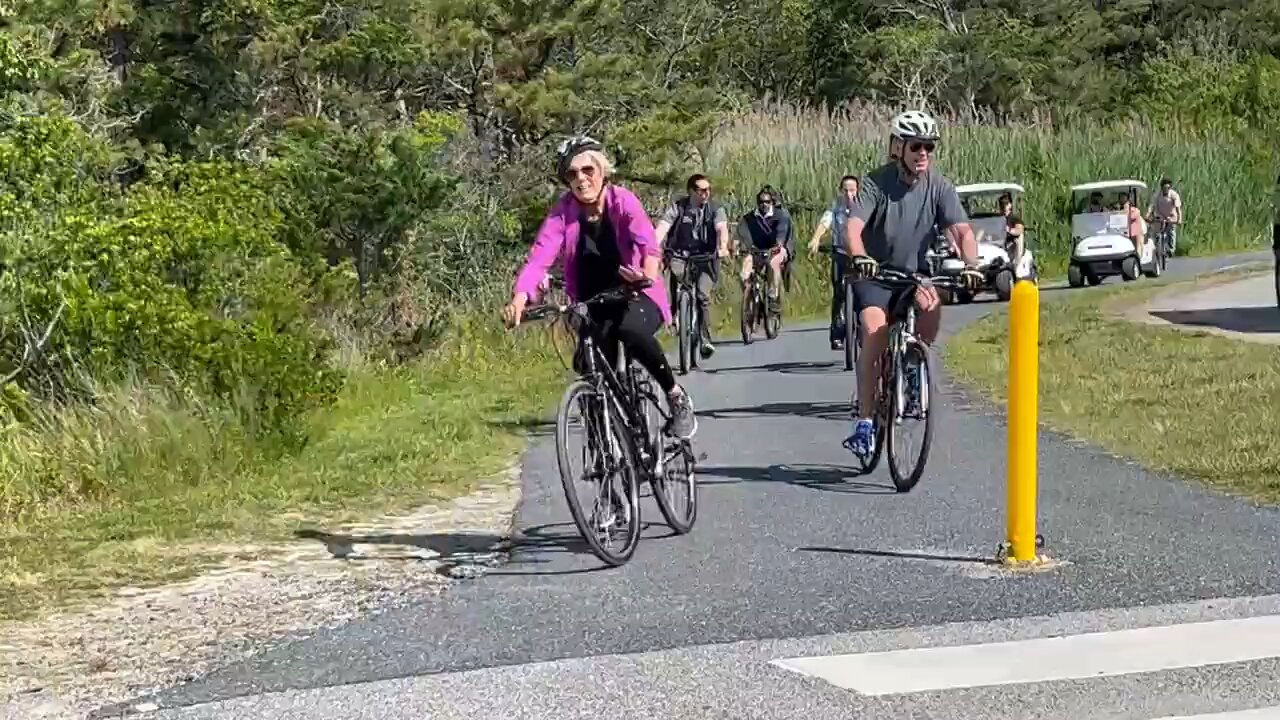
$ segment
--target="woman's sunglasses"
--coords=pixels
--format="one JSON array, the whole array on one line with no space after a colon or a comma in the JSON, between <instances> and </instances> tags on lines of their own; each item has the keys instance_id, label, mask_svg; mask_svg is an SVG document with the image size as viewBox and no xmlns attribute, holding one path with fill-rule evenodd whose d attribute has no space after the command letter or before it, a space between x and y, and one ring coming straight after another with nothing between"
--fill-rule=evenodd
<instances>
[{"instance_id":1,"label":"woman's sunglasses","mask_svg":"<svg viewBox=\"0 0 1280 720\"><path fill-rule=\"evenodd\" d=\"M930 142L912 142L907 145L908 150L914 153L918 153L922 150L926 150L931 154L935 151L936 143Z\"/></svg>"},{"instance_id":2,"label":"woman's sunglasses","mask_svg":"<svg viewBox=\"0 0 1280 720\"><path fill-rule=\"evenodd\" d=\"M566 180L571 180L575 179L580 175L585 178L591 178L595 176L596 172L596 166L588 164L579 168L570 167L566 170L565 177Z\"/></svg>"}]
</instances>

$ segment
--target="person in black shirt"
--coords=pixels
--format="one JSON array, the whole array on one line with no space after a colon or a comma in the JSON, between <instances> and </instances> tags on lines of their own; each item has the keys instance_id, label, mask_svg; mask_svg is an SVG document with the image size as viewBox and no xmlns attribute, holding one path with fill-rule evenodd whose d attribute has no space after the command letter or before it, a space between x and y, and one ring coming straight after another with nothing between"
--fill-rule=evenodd
<instances>
[{"instance_id":1,"label":"person in black shirt","mask_svg":"<svg viewBox=\"0 0 1280 720\"><path fill-rule=\"evenodd\" d=\"M687 181L688 196L672 204L664 213L655 229L656 240L667 249L693 254L717 254L720 258L728 255L729 238L726 213L723 206L711 199L711 181L703 174L694 174ZM696 299L705 322L702 326L703 340L700 353L705 359L715 352L710 335L710 298L718 281L719 271L718 261L699 263L692 271L696 287ZM685 258L668 255L667 260L669 269L668 284L674 298L676 284L685 271Z\"/></svg>"}]
</instances>

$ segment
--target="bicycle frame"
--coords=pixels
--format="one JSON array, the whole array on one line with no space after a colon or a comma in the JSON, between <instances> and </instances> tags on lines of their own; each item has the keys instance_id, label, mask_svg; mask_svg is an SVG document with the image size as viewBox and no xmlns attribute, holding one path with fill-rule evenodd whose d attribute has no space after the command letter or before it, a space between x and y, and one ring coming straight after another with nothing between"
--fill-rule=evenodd
<instances>
[{"instance_id":1,"label":"bicycle frame","mask_svg":"<svg viewBox=\"0 0 1280 720\"><path fill-rule=\"evenodd\" d=\"M668 251L669 258L680 259L684 264L683 272L677 277L676 294L687 293L690 297L695 312L702 313L696 301L697 297L697 290L696 283L693 279L695 270L701 266L714 261L719 256L710 253L696 254L685 253L678 251ZM699 323L705 322L705 318L700 318ZM699 340L695 337L695 343Z\"/></svg>"},{"instance_id":2,"label":"bicycle frame","mask_svg":"<svg viewBox=\"0 0 1280 720\"><path fill-rule=\"evenodd\" d=\"M895 393L895 408L904 408L904 383L901 376L901 365L908 346L912 344L925 345L916 334L917 309L914 302L914 292L920 285L916 278L908 274L885 268L873 280L901 288L912 287L911 293L900 297L897 303L906 304L905 309L892 308L888 321L889 335L885 350L881 357L878 379L879 383L876 406L877 414L887 422L898 418L888 418L886 389ZM960 285L951 277L932 277L933 286L947 289L959 289Z\"/></svg>"}]
</instances>

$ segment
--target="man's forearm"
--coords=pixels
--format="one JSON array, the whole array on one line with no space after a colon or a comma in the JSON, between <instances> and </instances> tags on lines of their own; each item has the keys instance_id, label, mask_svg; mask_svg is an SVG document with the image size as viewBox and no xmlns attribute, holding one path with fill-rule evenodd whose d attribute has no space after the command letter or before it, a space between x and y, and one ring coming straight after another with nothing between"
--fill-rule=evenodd
<instances>
[{"instance_id":1,"label":"man's forearm","mask_svg":"<svg viewBox=\"0 0 1280 720\"><path fill-rule=\"evenodd\" d=\"M978 251L976 237L972 229L969 225L965 224L956 229L959 236L958 244L962 258L968 265L977 265L979 261Z\"/></svg>"},{"instance_id":2,"label":"man's forearm","mask_svg":"<svg viewBox=\"0 0 1280 720\"><path fill-rule=\"evenodd\" d=\"M866 255L865 247L862 236L862 233L865 223L855 218L850 218L846 224L845 229L845 247L850 257Z\"/></svg>"}]
</instances>

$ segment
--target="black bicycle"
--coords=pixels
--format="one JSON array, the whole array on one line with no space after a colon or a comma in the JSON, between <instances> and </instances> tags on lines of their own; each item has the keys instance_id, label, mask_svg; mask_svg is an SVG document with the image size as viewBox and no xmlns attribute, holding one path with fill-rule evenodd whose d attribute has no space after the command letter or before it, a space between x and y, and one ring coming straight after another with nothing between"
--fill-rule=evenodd
<instances>
[{"instance_id":1,"label":"black bicycle","mask_svg":"<svg viewBox=\"0 0 1280 720\"><path fill-rule=\"evenodd\" d=\"M841 278L842 290L842 307L841 311L844 325L844 343L845 371L852 371L856 369L860 351L859 335L860 319L855 307L855 299L852 287L854 279L852 262L847 255L838 255L829 248L824 248L823 251L831 256L832 272L834 276L836 263L840 262L840 258L844 258L845 268Z\"/></svg>"},{"instance_id":2,"label":"black bicycle","mask_svg":"<svg viewBox=\"0 0 1280 720\"><path fill-rule=\"evenodd\" d=\"M740 327L744 345L750 344L757 323L763 325L767 339L775 339L781 330L782 320L781 296L776 300L770 299L771 279L772 273L768 262L776 252L776 248L768 249L752 249L750 254L752 258L752 271L743 287Z\"/></svg>"},{"instance_id":3,"label":"black bicycle","mask_svg":"<svg viewBox=\"0 0 1280 720\"><path fill-rule=\"evenodd\" d=\"M939 276L925 278L882 266L873 279L896 289L909 290L895 294L896 301L889 310L889 340L881 359L877 383L877 406L874 413L875 439L870 458L860 458L864 474L874 471L883 450L887 444L890 473L896 489L900 493L909 492L919 482L928 458L933 427L930 403L934 388L927 346L915 335L916 309L913 292L927 281L937 288L953 290L964 288L955 277ZM905 465L908 459L902 436L904 421L924 422L924 436L913 465ZM857 417L856 392L851 415ZM844 446L851 449L847 439Z\"/></svg>"},{"instance_id":4,"label":"black bicycle","mask_svg":"<svg viewBox=\"0 0 1280 720\"><path fill-rule=\"evenodd\" d=\"M703 317L702 308L697 301L695 277L695 271L708 263L715 261L718 256L713 253L694 254L678 250L667 250L668 262L670 258L681 259L684 263L684 271L676 279L676 315L679 345L679 362L681 374L686 374L698 364L698 357L703 345L703 329L710 319Z\"/></svg>"},{"instance_id":5,"label":"black bicycle","mask_svg":"<svg viewBox=\"0 0 1280 720\"><path fill-rule=\"evenodd\" d=\"M625 347L619 342L616 368L611 366L597 341L599 330L587 311L591 305L626 302L650 283L646 281L603 292L586 301L567 305L540 305L526 308L524 318L531 320L546 318L563 319L579 338L572 366L580 375L565 389L557 415L556 440L558 467L572 518L595 555L612 567L623 565L634 555L640 536L639 484L648 481L663 517L677 534L688 534L696 521L697 497L694 455L691 442L666 434L671 415L650 375L626 354ZM579 476L572 472L569 446L570 414L576 406L581 410L588 441L583 451L584 476L596 493L587 513L574 490ZM620 533L620 547L613 547L614 530ZM679 500L685 501L686 510L676 511Z\"/></svg>"}]
</instances>

